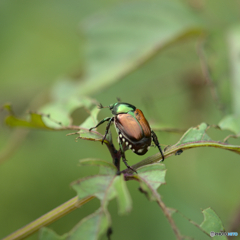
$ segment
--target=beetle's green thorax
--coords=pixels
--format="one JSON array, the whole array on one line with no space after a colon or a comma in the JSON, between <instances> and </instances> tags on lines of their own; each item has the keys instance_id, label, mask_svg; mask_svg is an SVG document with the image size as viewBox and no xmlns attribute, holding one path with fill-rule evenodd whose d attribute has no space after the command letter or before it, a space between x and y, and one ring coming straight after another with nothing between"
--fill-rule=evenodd
<instances>
[{"instance_id":1,"label":"beetle's green thorax","mask_svg":"<svg viewBox=\"0 0 240 240\"><path fill-rule=\"evenodd\" d=\"M136 107L130 104L126 103L121 103L122 102L118 103L112 104L109 106L110 110L112 110L112 114L115 115L122 113L128 113L130 111L135 111Z\"/></svg>"}]
</instances>

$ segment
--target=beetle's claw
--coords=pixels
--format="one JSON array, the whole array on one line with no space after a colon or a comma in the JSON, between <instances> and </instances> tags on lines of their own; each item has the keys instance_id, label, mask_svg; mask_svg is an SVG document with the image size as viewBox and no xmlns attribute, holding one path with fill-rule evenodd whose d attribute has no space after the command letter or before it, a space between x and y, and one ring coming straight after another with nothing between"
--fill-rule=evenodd
<instances>
[{"instance_id":1,"label":"beetle's claw","mask_svg":"<svg viewBox=\"0 0 240 240\"><path fill-rule=\"evenodd\" d=\"M127 168L131 170L136 173L138 172L130 166L128 164L126 159L123 159L123 161Z\"/></svg>"},{"instance_id":2,"label":"beetle's claw","mask_svg":"<svg viewBox=\"0 0 240 240\"><path fill-rule=\"evenodd\" d=\"M106 139L106 135L105 134L102 140L102 144L103 144L105 139Z\"/></svg>"},{"instance_id":3,"label":"beetle's claw","mask_svg":"<svg viewBox=\"0 0 240 240\"><path fill-rule=\"evenodd\" d=\"M129 166L127 167L137 174L137 171L131 167Z\"/></svg>"}]
</instances>

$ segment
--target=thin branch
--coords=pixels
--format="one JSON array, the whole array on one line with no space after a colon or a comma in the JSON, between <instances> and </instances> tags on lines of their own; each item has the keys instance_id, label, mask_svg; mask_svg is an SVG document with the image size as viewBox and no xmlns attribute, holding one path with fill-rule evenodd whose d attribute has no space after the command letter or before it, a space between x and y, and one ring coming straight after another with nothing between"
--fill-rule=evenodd
<instances>
[{"instance_id":1,"label":"thin branch","mask_svg":"<svg viewBox=\"0 0 240 240\"><path fill-rule=\"evenodd\" d=\"M171 156L177 154L175 153L179 153L180 150L184 151L188 149L200 147L212 147L219 148L235 152L235 153L240 154L240 146L223 143L215 141L197 141L195 142L190 142L178 145L174 145L172 146L167 148L165 152L164 150L164 155L165 159L166 159ZM150 164L162 161L162 157L160 153L156 153L156 154L149 157L131 166L132 168L137 170L138 168L148 164ZM130 169L126 169L122 171L122 173L127 174L133 173L132 172Z\"/></svg>"},{"instance_id":2,"label":"thin branch","mask_svg":"<svg viewBox=\"0 0 240 240\"><path fill-rule=\"evenodd\" d=\"M160 206L164 214L168 220L172 228L175 235L178 240L182 240L183 238L180 233L180 232L177 227L166 206L162 200L161 201L161 197L158 197L157 200L158 205Z\"/></svg>"},{"instance_id":3,"label":"thin branch","mask_svg":"<svg viewBox=\"0 0 240 240\"><path fill-rule=\"evenodd\" d=\"M228 142L226 141L230 138L236 138L240 137L240 132L239 134L233 135L229 135L222 141L224 142Z\"/></svg>"}]
</instances>

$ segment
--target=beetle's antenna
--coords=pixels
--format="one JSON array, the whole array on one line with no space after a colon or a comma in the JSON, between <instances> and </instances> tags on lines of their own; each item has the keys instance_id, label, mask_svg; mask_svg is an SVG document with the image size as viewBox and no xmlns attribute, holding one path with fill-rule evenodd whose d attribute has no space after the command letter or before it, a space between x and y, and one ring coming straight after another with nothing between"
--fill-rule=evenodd
<instances>
[{"instance_id":1,"label":"beetle's antenna","mask_svg":"<svg viewBox=\"0 0 240 240\"><path fill-rule=\"evenodd\" d=\"M105 107L100 103L96 106L100 109L105 108L109 108L109 106L105 106Z\"/></svg>"},{"instance_id":2,"label":"beetle's antenna","mask_svg":"<svg viewBox=\"0 0 240 240\"><path fill-rule=\"evenodd\" d=\"M118 96L117 98L117 101L120 102L121 102L121 100Z\"/></svg>"}]
</instances>

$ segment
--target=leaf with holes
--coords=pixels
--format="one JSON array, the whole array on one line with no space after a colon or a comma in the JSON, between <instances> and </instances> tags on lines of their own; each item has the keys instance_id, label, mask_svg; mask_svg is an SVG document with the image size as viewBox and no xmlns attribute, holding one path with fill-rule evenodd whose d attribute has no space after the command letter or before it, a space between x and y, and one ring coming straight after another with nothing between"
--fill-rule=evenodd
<instances>
[{"instance_id":1,"label":"leaf with holes","mask_svg":"<svg viewBox=\"0 0 240 240\"><path fill-rule=\"evenodd\" d=\"M221 232L226 230L224 228L222 222L215 212L210 208L206 208L208 209L203 210L204 219L202 223L200 224L200 228L205 232L209 234L212 232ZM216 236L212 238L215 239L227 240L227 237L225 236Z\"/></svg>"},{"instance_id":2,"label":"leaf with holes","mask_svg":"<svg viewBox=\"0 0 240 240\"><path fill-rule=\"evenodd\" d=\"M185 132L184 134L175 146L177 146L186 143L190 142L205 141L210 141L211 139L206 133L207 127L208 127L206 123L202 123L196 127L193 127L187 130L186 134Z\"/></svg>"},{"instance_id":3,"label":"leaf with holes","mask_svg":"<svg viewBox=\"0 0 240 240\"><path fill-rule=\"evenodd\" d=\"M134 175L134 178L139 181L141 190L144 194L145 193L149 200L154 201L156 201L156 191L160 186L160 185L165 183L165 176L166 172L165 165L158 163L154 163L156 164L152 164L141 167L137 169L138 173L139 174Z\"/></svg>"},{"instance_id":4,"label":"leaf with holes","mask_svg":"<svg viewBox=\"0 0 240 240\"><path fill-rule=\"evenodd\" d=\"M108 229L111 224L111 222L109 214L102 209L98 209L96 212L88 216L80 221L69 233L69 237L67 238L68 240L89 239L98 239L105 233L106 233Z\"/></svg>"}]
</instances>

